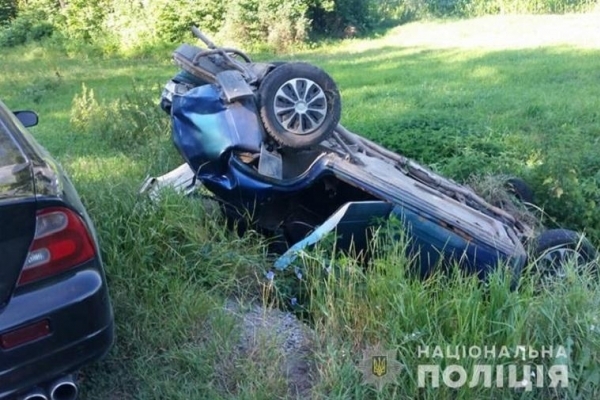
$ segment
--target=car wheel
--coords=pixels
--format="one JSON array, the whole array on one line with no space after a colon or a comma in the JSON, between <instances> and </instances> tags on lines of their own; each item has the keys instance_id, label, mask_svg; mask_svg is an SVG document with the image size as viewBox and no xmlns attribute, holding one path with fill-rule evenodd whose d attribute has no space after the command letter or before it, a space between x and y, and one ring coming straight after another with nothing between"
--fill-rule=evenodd
<instances>
[{"instance_id":1,"label":"car wheel","mask_svg":"<svg viewBox=\"0 0 600 400\"><path fill-rule=\"evenodd\" d=\"M272 70L286 64L288 64L288 62L284 61L275 61L268 63L271 64L273 66Z\"/></svg>"},{"instance_id":2,"label":"car wheel","mask_svg":"<svg viewBox=\"0 0 600 400\"><path fill-rule=\"evenodd\" d=\"M565 271L564 267L565 263L572 262L577 266L584 266L595 260L597 255L596 250L590 242L578 233L570 230L560 229L551 229L542 233L535 239L534 246L534 255L538 269L542 276L547 277L565 277Z\"/></svg>"},{"instance_id":3,"label":"car wheel","mask_svg":"<svg viewBox=\"0 0 600 400\"><path fill-rule=\"evenodd\" d=\"M505 186L507 191L515 196L520 202L534 204L534 195L533 191L527 182L519 178L511 178L506 181Z\"/></svg>"},{"instance_id":4,"label":"car wheel","mask_svg":"<svg viewBox=\"0 0 600 400\"><path fill-rule=\"evenodd\" d=\"M278 143L285 147L294 148L305 148L316 144L331 136L341 117L341 98L335 82L327 73L315 66L305 63L285 63L273 69L264 79L259 88L260 108L261 119L268 134Z\"/></svg>"}]
</instances>

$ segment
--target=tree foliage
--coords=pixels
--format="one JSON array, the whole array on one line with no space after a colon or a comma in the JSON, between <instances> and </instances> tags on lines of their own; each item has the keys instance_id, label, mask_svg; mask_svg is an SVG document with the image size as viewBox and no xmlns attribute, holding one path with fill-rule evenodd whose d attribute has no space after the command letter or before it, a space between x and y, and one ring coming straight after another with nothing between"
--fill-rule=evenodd
<instances>
[{"instance_id":1,"label":"tree foliage","mask_svg":"<svg viewBox=\"0 0 600 400\"><path fill-rule=\"evenodd\" d=\"M154 21L154 25L159 38L169 41L176 41L188 34L192 25L196 25L209 32L216 32L221 29L224 21L222 16L225 15L226 2L207 0L160 0L152 2L151 11L151 17Z\"/></svg>"},{"instance_id":2,"label":"tree foliage","mask_svg":"<svg viewBox=\"0 0 600 400\"><path fill-rule=\"evenodd\" d=\"M147 44L157 41L178 42L189 36L190 25L196 25L211 34L247 45L251 43L265 43L273 48L278 49L305 40L311 32L332 37L349 36L366 32L385 21L401 22L430 16L441 17L447 16L462 17L501 13L555 13L580 11L591 8L598 0L234 0L225 2L221 0L140 0L133 2L129 0L0 0L0 45L7 46L17 45L28 40L36 40L58 31L68 42L111 43L115 47L129 47Z\"/></svg>"},{"instance_id":3,"label":"tree foliage","mask_svg":"<svg viewBox=\"0 0 600 400\"><path fill-rule=\"evenodd\" d=\"M0 28L0 47L9 47L19 45L29 41L34 41L51 35L55 28L52 19L43 3L44 0L34 0L31 7L25 7L25 3L21 4L14 0L10 6L11 0L0 0L0 14L7 18L3 27ZM0 26L2 26L2 20L0 15Z\"/></svg>"},{"instance_id":4,"label":"tree foliage","mask_svg":"<svg viewBox=\"0 0 600 400\"><path fill-rule=\"evenodd\" d=\"M309 9L309 17L312 22L312 28L316 32L330 36L347 36L359 31L367 31L373 27L376 20L376 11L379 5L377 0L323 0L314 2Z\"/></svg>"},{"instance_id":5,"label":"tree foliage","mask_svg":"<svg viewBox=\"0 0 600 400\"><path fill-rule=\"evenodd\" d=\"M16 17L18 8L17 5L16 0L0 0L0 26L5 25L9 23Z\"/></svg>"}]
</instances>

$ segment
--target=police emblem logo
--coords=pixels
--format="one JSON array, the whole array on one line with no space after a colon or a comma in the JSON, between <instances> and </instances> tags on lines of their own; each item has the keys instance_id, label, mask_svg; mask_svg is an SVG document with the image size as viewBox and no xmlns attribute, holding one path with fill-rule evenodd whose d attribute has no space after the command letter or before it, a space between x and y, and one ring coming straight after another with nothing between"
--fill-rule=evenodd
<instances>
[{"instance_id":1,"label":"police emblem logo","mask_svg":"<svg viewBox=\"0 0 600 400\"><path fill-rule=\"evenodd\" d=\"M376 377L380 378L387 374L387 356L383 356L380 355L376 356L372 356L372 372Z\"/></svg>"},{"instance_id":2,"label":"police emblem logo","mask_svg":"<svg viewBox=\"0 0 600 400\"><path fill-rule=\"evenodd\" d=\"M366 384L372 384L376 386L378 390L382 390L385 384L395 382L397 376L403 368L402 364L397 361L397 352L394 350L385 350L379 345L366 348L363 352L363 358L359 366L359 368L363 374L363 382Z\"/></svg>"}]
</instances>

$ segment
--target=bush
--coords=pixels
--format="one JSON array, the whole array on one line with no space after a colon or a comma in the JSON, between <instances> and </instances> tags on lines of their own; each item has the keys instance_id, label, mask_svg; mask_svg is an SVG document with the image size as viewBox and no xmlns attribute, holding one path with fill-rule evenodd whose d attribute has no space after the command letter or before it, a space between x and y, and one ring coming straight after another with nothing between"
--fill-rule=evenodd
<instances>
[{"instance_id":1,"label":"bush","mask_svg":"<svg viewBox=\"0 0 600 400\"><path fill-rule=\"evenodd\" d=\"M206 32L213 35L219 32L230 41L249 45L261 42L277 48L304 41L311 25L306 16L309 0L265 0L238 0L226 3L219 0L159 0L152 2L131 2L124 0L102 0L94 3L83 0L72 0L65 4L50 0L30 0L23 4L18 16L3 35L6 45L18 45L28 40L28 34L35 38L46 36L55 28L60 32L65 41L97 44L101 47L129 49L160 41L172 43L182 41L190 37L190 27L196 25ZM0 18L2 10L0 2Z\"/></svg>"},{"instance_id":2,"label":"bush","mask_svg":"<svg viewBox=\"0 0 600 400\"><path fill-rule=\"evenodd\" d=\"M589 136L585 133L573 133L569 134L569 140L559 137L547 136L540 150L541 157L539 161L530 173L530 179L534 183L540 193L537 197L545 201L541 204L546 212L554 217L564 225L579 230L584 230L595 241L600 241L600 215L597 211L600 203L600 160L597 156L597 145L590 142Z\"/></svg>"},{"instance_id":3,"label":"bush","mask_svg":"<svg viewBox=\"0 0 600 400\"><path fill-rule=\"evenodd\" d=\"M154 3L151 13L155 22L155 27L158 34L161 39L171 42L181 41L184 37L188 36L192 25L196 25L205 31L215 33L221 28L224 20L225 8L225 2L206 0L202 1L188 0L162 0Z\"/></svg>"},{"instance_id":4,"label":"bush","mask_svg":"<svg viewBox=\"0 0 600 400\"><path fill-rule=\"evenodd\" d=\"M0 0L0 26L6 25L16 17L17 13L17 5L15 0Z\"/></svg>"},{"instance_id":5,"label":"bush","mask_svg":"<svg viewBox=\"0 0 600 400\"><path fill-rule=\"evenodd\" d=\"M31 27L31 21L27 18L19 17L12 22L9 26L5 28L0 31L0 47L13 47L25 43L27 40L27 34Z\"/></svg>"},{"instance_id":6,"label":"bush","mask_svg":"<svg viewBox=\"0 0 600 400\"><path fill-rule=\"evenodd\" d=\"M412 20L429 17L470 17L486 14L509 13L557 13L585 11L597 4L596 0L353 0L237 0L226 2L219 0L158 0L150 2L132 2L125 0L101 0L94 2L83 0L71 0L67 2L56 0L0 0L0 26L11 20L8 30L0 31L0 45L12 46L51 35L54 30L60 31L64 41L97 44L106 52L122 49L137 48L160 41L172 43L182 41L190 37L190 26L195 25L210 34L219 36L246 48L256 44L267 44L270 48L283 49L305 40L311 31L321 35L348 37L367 32L378 25L385 23Z\"/></svg>"},{"instance_id":7,"label":"bush","mask_svg":"<svg viewBox=\"0 0 600 400\"><path fill-rule=\"evenodd\" d=\"M305 40L309 29L309 22L306 17L307 9L306 1L302 0L283 1L279 0L241 0L229 3L225 15L223 28L220 32L220 36L225 36L228 40L246 44L255 43L265 43L276 49L286 48L291 45Z\"/></svg>"},{"instance_id":8,"label":"bush","mask_svg":"<svg viewBox=\"0 0 600 400\"><path fill-rule=\"evenodd\" d=\"M46 37L51 36L54 31L54 27L51 23L47 22L43 13L36 12L20 13L9 25L0 31L0 47L12 47L23 44L29 41L36 41Z\"/></svg>"},{"instance_id":9,"label":"bush","mask_svg":"<svg viewBox=\"0 0 600 400\"><path fill-rule=\"evenodd\" d=\"M376 17L376 10L380 8L380 4L374 0L330 0L328 1L316 1L310 8L309 13L309 17L312 21L312 27L315 32L332 36L348 36L352 30L352 34L369 30L374 26Z\"/></svg>"},{"instance_id":10,"label":"bush","mask_svg":"<svg viewBox=\"0 0 600 400\"><path fill-rule=\"evenodd\" d=\"M96 35L100 35L103 31L103 23L108 12L112 5L110 0L102 0L91 2L84 0L71 0L63 10L64 20L61 27L66 33L69 38L91 42Z\"/></svg>"}]
</instances>

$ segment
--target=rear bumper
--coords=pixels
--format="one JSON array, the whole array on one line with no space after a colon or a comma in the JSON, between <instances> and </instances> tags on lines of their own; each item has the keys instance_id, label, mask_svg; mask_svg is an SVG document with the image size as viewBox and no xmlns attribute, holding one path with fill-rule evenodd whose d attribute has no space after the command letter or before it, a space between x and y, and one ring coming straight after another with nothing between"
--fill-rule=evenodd
<instances>
[{"instance_id":1,"label":"rear bumper","mask_svg":"<svg viewBox=\"0 0 600 400\"><path fill-rule=\"evenodd\" d=\"M7 350L0 348L0 399L15 395L36 385L44 383L62 374L73 372L85 365L98 359L106 354L112 345L114 333L113 315L104 278L95 261L63 277L53 284L15 295L5 309L0 312L0 333L45 319L49 319L51 330L49 335L32 342Z\"/></svg>"}]
</instances>

